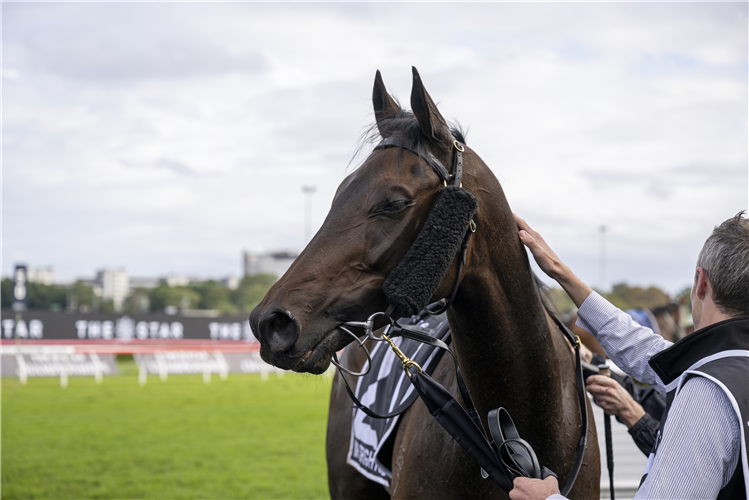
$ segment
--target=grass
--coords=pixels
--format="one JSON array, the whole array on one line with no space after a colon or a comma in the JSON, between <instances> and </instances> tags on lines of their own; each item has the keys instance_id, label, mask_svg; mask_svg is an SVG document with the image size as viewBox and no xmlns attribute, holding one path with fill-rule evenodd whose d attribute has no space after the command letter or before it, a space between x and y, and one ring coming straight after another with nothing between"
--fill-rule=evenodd
<instances>
[{"instance_id":1,"label":"grass","mask_svg":"<svg viewBox=\"0 0 749 500\"><path fill-rule=\"evenodd\" d=\"M172 376L165 382L150 376L146 387L139 387L134 369L121 376L106 378L100 386L91 378L70 378L68 389L61 389L58 378L33 378L23 387L14 379L2 379L2 499L38 498L83 499L129 498L157 499L178 498L217 499L307 499L328 498L324 445L330 381L319 377L289 374L279 380L274 374L264 383L258 375L231 374L225 382L214 376L210 385L205 385L201 376Z\"/></svg>"}]
</instances>

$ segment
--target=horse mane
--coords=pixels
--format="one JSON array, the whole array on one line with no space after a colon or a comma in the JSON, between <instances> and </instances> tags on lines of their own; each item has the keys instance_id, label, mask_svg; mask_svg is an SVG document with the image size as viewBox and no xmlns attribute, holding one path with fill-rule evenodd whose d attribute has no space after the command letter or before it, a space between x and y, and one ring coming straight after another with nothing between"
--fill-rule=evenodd
<instances>
[{"instance_id":1,"label":"horse mane","mask_svg":"<svg viewBox=\"0 0 749 500\"><path fill-rule=\"evenodd\" d=\"M534 284L539 292L542 304L547 313L553 317L561 320L560 314L553 302L553 299L550 292L550 288L534 273L532 273Z\"/></svg>"},{"instance_id":2,"label":"horse mane","mask_svg":"<svg viewBox=\"0 0 749 500\"><path fill-rule=\"evenodd\" d=\"M385 136L398 138L405 143L408 143L421 154L425 156L428 150L426 138L416 117L411 111L402 110L393 117L383 120L379 124L375 122L366 127L360 136L349 164L350 165L365 152L369 153L376 145L384 139L381 129L385 131ZM465 137L467 133L458 122L451 121L448 125L452 136L459 141L466 145ZM442 148L438 144L438 148L443 149L440 153L449 153L448 148Z\"/></svg>"}]
</instances>

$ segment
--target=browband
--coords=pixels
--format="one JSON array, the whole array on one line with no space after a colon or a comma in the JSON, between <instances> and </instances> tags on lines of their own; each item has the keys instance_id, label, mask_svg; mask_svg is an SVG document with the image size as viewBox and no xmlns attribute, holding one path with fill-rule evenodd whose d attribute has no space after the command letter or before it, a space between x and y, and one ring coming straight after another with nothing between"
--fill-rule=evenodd
<instances>
[{"instance_id":1,"label":"browband","mask_svg":"<svg viewBox=\"0 0 749 500\"><path fill-rule=\"evenodd\" d=\"M427 149L425 153L420 152L414 142L409 142L401 141L393 137L389 137L382 140L374 149L382 149L392 147L397 147L408 150L423 159L434 171L438 175L442 181L447 182L451 180L451 175L442 163Z\"/></svg>"}]
</instances>

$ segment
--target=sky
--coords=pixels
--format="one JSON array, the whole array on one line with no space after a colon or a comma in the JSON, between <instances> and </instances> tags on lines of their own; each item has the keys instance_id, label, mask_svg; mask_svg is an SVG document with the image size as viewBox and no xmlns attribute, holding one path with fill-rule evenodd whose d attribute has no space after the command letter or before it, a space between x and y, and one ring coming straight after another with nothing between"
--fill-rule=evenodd
<instances>
[{"instance_id":1,"label":"sky","mask_svg":"<svg viewBox=\"0 0 749 500\"><path fill-rule=\"evenodd\" d=\"M749 206L747 3L2 3L2 275L10 275L16 263L53 268L58 282L93 276L99 268L125 268L131 276L161 276L174 273L211 279L241 274L241 252L300 251L305 243L305 184L318 188L310 197L312 231L321 226L338 185L363 157L351 161L361 134L373 123L371 95L375 72L379 69L391 94L407 107L411 88L411 66L415 66L444 116L468 129L467 142L495 172L514 211L526 219L585 281L601 289L622 282L643 286L656 285L672 294L690 285L698 252L714 226Z\"/></svg>"}]
</instances>

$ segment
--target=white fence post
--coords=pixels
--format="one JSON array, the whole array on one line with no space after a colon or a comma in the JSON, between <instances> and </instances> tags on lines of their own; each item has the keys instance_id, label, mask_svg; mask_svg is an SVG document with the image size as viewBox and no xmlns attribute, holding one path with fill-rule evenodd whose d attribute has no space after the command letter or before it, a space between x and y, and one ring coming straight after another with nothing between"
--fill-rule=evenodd
<instances>
[{"instance_id":1,"label":"white fence post","mask_svg":"<svg viewBox=\"0 0 749 500\"><path fill-rule=\"evenodd\" d=\"M135 354L134 358L138 366L139 372L138 380L140 386L145 386L147 382L147 378L148 372L147 374L146 355L144 354L139 355Z\"/></svg>"},{"instance_id":2,"label":"white fence post","mask_svg":"<svg viewBox=\"0 0 749 500\"><path fill-rule=\"evenodd\" d=\"M103 379L103 373L102 364L99 357L97 353L91 353L90 356L93 364L95 380L97 384L101 384Z\"/></svg>"},{"instance_id":3,"label":"white fence post","mask_svg":"<svg viewBox=\"0 0 749 500\"><path fill-rule=\"evenodd\" d=\"M65 360L60 362L60 384L63 389L66 389L68 386L67 356L66 354ZM60 359L62 358L57 358Z\"/></svg>"},{"instance_id":4,"label":"white fence post","mask_svg":"<svg viewBox=\"0 0 749 500\"><path fill-rule=\"evenodd\" d=\"M168 376L167 364L165 359L163 353L158 351L153 354L156 360L159 368L159 372L160 380L163 382L167 380Z\"/></svg>"},{"instance_id":5,"label":"white fence post","mask_svg":"<svg viewBox=\"0 0 749 500\"><path fill-rule=\"evenodd\" d=\"M223 381L227 380L229 367L227 362L221 351L215 349L214 356L218 362L220 379Z\"/></svg>"},{"instance_id":6,"label":"white fence post","mask_svg":"<svg viewBox=\"0 0 749 500\"><path fill-rule=\"evenodd\" d=\"M27 383L27 378L28 376L26 364L21 353L17 352L16 355L16 359L18 370L19 379L21 384L24 385Z\"/></svg>"}]
</instances>

